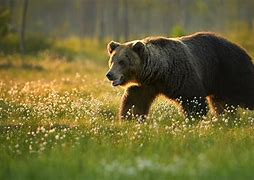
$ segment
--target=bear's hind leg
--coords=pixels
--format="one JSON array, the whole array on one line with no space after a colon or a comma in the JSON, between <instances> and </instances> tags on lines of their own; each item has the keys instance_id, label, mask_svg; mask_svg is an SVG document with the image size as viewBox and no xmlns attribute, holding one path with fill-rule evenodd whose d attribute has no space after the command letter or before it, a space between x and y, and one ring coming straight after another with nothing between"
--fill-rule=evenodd
<instances>
[{"instance_id":1,"label":"bear's hind leg","mask_svg":"<svg viewBox=\"0 0 254 180\"><path fill-rule=\"evenodd\" d=\"M133 86L128 88L122 98L122 104L120 110L120 115L119 113L120 119L131 119L134 117L141 117L142 119L146 118L147 115L149 111L151 105L154 99L156 98L157 94L153 88L147 87L146 87Z\"/></svg>"},{"instance_id":2,"label":"bear's hind leg","mask_svg":"<svg viewBox=\"0 0 254 180\"><path fill-rule=\"evenodd\" d=\"M236 112L237 108L238 107L234 106L232 102L231 103L229 102L224 101L226 100L222 100L222 99L215 96L209 96L207 99L211 110L213 114L218 116L219 115L223 114L224 113L234 114Z\"/></svg>"},{"instance_id":3,"label":"bear's hind leg","mask_svg":"<svg viewBox=\"0 0 254 180\"><path fill-rule=\"evenodd\" d=\"M221 101L223 100L218 99L213 96L210 96L207 98L209 106L211 110L212 114L216 115L220 115L224 113L225 107L225 102Z\"/></svg>"}]
</instances>

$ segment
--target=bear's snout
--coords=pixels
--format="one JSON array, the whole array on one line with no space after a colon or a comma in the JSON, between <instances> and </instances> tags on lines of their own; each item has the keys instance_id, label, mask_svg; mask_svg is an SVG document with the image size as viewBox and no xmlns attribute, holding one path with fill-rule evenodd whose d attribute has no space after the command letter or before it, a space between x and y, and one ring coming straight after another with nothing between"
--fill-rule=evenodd
<instances>
[{"instance_id":1,"label":"bear's snout","mask_svg":"<svg viewBox=\"0 0 254 180\"><path fill-rule=\"evenodd\" d=\"M112 72L109 71L106 75L106 77L110 80L114 80L114 76Z\"/></svg>"}]
</instances>

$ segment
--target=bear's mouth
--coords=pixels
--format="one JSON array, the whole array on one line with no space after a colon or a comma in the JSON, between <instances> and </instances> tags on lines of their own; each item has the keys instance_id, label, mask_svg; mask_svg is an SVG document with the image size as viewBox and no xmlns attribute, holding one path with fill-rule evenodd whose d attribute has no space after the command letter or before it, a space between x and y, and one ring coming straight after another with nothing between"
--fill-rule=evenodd
<instances>
[{"instance_id":1,"label":"bear's mouth","mask_svg":"<svg viewBox=\"0 0 254 180\"><path fill-rule=\"evenodd\" d=\"M121 85L124 81L124 79L122 75L121 77L115 80L113 80L112 85L112 86L116 86Z\"/></svg>"}]
</instances>

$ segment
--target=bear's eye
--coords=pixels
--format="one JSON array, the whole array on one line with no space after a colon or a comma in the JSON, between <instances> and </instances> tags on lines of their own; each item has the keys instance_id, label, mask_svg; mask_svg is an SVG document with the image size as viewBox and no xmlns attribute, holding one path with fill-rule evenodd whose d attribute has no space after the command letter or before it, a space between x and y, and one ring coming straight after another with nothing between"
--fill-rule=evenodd
<instances>
[{"instance_id":1,"label":"bear's eye","mask_svg":"<svg viewBox=\"0 0 254 180\"><path fill-rule=\"evenodd\" d=\"M117 63L120 63L118 64L122 66L125 65L125 62L122 60L121 60Z\"/></svg>"}]
</instances>

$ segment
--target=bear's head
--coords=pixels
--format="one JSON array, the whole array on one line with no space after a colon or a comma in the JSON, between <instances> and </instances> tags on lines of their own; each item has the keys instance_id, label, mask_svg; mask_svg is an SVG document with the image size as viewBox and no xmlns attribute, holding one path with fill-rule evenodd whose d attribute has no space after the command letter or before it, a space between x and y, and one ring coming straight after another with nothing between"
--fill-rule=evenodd
<instances>
[{"instance_id":1,"label":"bear's head","mask_svg":"<svg viewBox=\"0 0 254 180\"><path fill-rule=\"evenodd\" d=\"M124 86L133 84L138 84L137 79L142 63L142 58L141 58L145 48L145 44L143 42L139 41L134 41L121 44L117 42L112 41L107 45L107 49L110 57L109 60L109 68L110 68L106 75L109 80L112 81L112 85L115 86L119 86L117 85Z\"/></svg>"}]
</instances>

